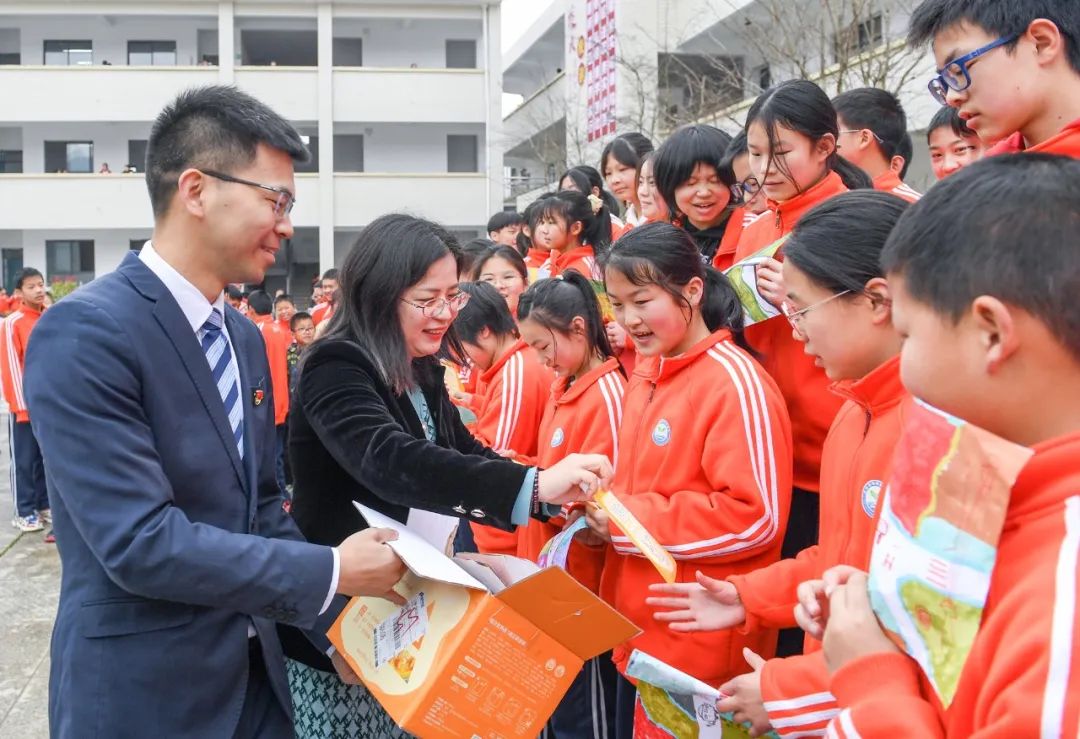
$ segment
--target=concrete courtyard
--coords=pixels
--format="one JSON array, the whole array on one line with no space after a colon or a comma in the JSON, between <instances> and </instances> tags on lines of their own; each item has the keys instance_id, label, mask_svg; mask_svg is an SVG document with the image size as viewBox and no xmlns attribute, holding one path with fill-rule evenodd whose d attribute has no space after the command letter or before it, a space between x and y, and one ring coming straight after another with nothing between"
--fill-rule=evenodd
<instances>
[{"instance_id":1,"label":"concrete courtyard","mask_svg":"<svg viewBox=\"0 0 1080 739\"><path fill-rule=\"evenodd\" d=\"M7 413L1 413L0 420L4 440L0 457L0 590L0 739L45 739L49 736L47 709L49 665L49 644L59 591L60 564L55 545L43 543L44 533L21 533L11 526L13 499L10 490Z\"/></svg>"}]
</instances>

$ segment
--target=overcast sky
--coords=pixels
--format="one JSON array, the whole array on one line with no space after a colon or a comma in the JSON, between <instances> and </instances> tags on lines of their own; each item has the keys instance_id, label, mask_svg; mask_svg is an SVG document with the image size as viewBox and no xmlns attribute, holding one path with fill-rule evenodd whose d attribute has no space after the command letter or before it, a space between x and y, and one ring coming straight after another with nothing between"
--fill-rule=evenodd
<instances>
[{"instance_id":1,"label":"overcast sky","mask_svg":"<svg viewBox=\"0 0 1080 739\"><path fill-rule=\"evenodd\" d=\"M501 4L502 17L501 40L501 47L503 52L507 51L536 18L540 16L543 11L554 0L504 0Z\"/></svg>"}]
</instances>

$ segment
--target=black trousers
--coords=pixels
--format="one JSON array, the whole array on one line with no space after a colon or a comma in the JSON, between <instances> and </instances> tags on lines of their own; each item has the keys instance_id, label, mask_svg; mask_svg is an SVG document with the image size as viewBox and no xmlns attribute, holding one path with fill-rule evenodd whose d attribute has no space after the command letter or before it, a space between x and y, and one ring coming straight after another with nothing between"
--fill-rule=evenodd
<instances>
[{"instance_id":1,"label":"black trousers","mask_svg":"<svg viewBox=\"0 0 1080 739\"><path fill-rule=\"evenodd\" d=\"M797 488L793 488L788 526L782 546L782 558L793 558L804 549L819 542L820 497L818 493ZM799 627L780 630L777 647L777 657L784 657L802 654L805 634Z\"/></svg>"},{"instance_id":2,"label":"black trousers","mask_svg":"<svg viewBox=\"0 0 1080 739\"><path fill-rule=\"evenodd\" d=\"M15 501L16 514L21 517L26 517L37 511L48 509L49 505L41 452L29 422L15 422L13 413L9 418L9 438L11 466L10 468L11 488Z\"/></svg>"}]
</instances>

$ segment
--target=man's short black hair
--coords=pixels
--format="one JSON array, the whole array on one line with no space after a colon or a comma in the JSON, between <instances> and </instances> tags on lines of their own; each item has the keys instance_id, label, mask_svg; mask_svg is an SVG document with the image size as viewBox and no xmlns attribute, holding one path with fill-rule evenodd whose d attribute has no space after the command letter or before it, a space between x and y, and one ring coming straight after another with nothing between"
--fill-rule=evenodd
<instances>
[{"instance_id":1,"label":"man's short black hair","mask_svg":"<svg viewBox=\"0 0 1080 739\"><path fill-rule=\"evenodd\" d=\"M272 300L268 293L262 290L255 290L250 293L248 297L248 304L249 308L254 314L259 316L268 315L272 312L273 306Z\"/></svg>"},{"instance_id":2,"label":"man's short black hair","mask_svg":"<svg viewBox=\"0 0 1080 739\"><path fill-rule=\"evenodd\" d=\"M323 274L321 279L331 279L337 281L339 278L339 270L336 268L328 268Z\"/></svg>"},{"instance_id":3,"label":"man's short black hair","mask_svg":"<svg viewBox=\"0 0 1080 739\"><path fill-rule=\"evenodd\" d=\"M243 300L243 291L239 288L234 285L229 284L226 288L226 294L227 298L235 300Z\"/></svg>"},{"instance_id":4,"label":"man's short black hair","mask_svg":"<svg viewBox=\"0 0 1080 739\"><path fill-rule=\"evenodd\" d=\"M935 131L941 128L949 127L956 136L971 138L973 137L977 138L977 134L969 128L966 123L959 115L959 109L946 105L940 108L934 115L931 120L927 130L927 139L929 144L929 137Z\"/></svg>"},{"instance_id":5,"label":"man's short black hair","mask_svg":"<svg viewBox=\"0 0 1080 739\"><path fill-rule=\"evenodd\" d=\"M1036 317L1080 360L1080 251L1076 244L1076 234L1080 232L1080 160L1037 153L985 158L938 182L900 218L883 249L882 264L887 273L901 275L911 296L957 322L979 295L991 295Z\"/></svg>"},{"instance_id":6,"label":"man's short black hair","mask_svg":"<svg viewBox=\"0 0 1080 739\"><path fill-rule=\"evenodd\" d=\"M147 146L146 181L155 218L164 215L176 190L178 177L188 168L210 169L229 173L248 165L255 159L257 145L262 143L286 153L296 162L307 162L310 156L297 131L292 125L262 102L234 87L217 85L190 89L183 92L159 114L154 123Z\"/></svg>"},{"instance_id":7,"label":"man's short black hair","mask_svg":"<svg viewBox=\"0 0 1080 739\"><path fill-rule=\"evenodd\" d=\"M908 44L914 46L921 46L932 42L935 36L949 28L963 22L979 27L991 35L1001 37L1023 34L1032 21L1040 18L1052 21L1058 28L1064 39L1067 57L1073 70L1080 74L1080 3L1075 0L924 0L913 12L909 21ZM1015 49L1016 40L1006 46L1010 53Z\"/></svg>"},{"instance_id":8,"label":"man's short black hair","mask_svg":"<svg viewBox=\"0 0 1080 739\"><path fill-rule=\"evenodd\" d=\"M26 267L16 273L14 283L16 289L21 289L23 286L26 280L36 277L40 277L44 282L44 275L38 270L31 267Z\"/></svg>"},{"instance_id":9,"label":"man's short black hair","mask_svg":"<svg viewBox=\"0 0 1080 739\"><path fill-rule=\"evenodd\" d=\"M305 320L313 321L313 317L310 313L303 311L298 311L290 320L290 330L295 331L297 326L300 321Z\"/></svg>"},{"instance_id":10,"label":"man's short black hair","mask_svg":"<svg viewBox=\"0 0 1080 739\"><path fill-rule=\"evenodd\" d=\"M893 94L885 90L871 87L864 87L843 92L831 100L838 116L848 128L856 130L869 129L878 137L879 148L887 161L898 153L903 138L907 131L907 118L899 99Z\"/></svg>"},{"instance_id":11,"label":"man's short black hair","mask_svg":"<svg viewBox=\"0 0 1080 739\"><path fill-rule=\"evenodd\" d=\"M522 226L526 223L524 217L519 213L515 211L500 211L491 216L487 224L487 233L495 232L511 226Z\"/></svg>"},{"instance_id":12,"label":"man's short black hair","mask_svg":"<svg viewBox=\"0 0 1080 739\"><path fill-rule=\"evenodd\" d=\"M281 303L285 302L294 303L290 295L286 293L281 293L283 294L277 296L274 300L274 305L275 307Z\"/></svg>"}]
</instances>

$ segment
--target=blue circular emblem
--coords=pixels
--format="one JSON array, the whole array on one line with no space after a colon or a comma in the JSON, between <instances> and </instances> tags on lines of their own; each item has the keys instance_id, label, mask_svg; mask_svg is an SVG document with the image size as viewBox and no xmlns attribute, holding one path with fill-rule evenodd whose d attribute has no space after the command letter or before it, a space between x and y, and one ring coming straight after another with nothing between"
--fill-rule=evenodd
<instances>
[{"instance_id":1,"label":"blue circular emblem","mask_svg":"<svg viewBox=\"0 0 1080 739\"><path fill-rule=\"evenodd\" d=\"M552 436L550 444L552 448L559 447L564 441L564 430L560 427L555 430Z\"/></svg>"},{"instance_id":2,"label":"blue circular emblem","mask_svg":"<svg viewBox=\"0 0 1080 739\"><path fill-rule=\"evenodd\" d=\"M863 486L861 494L861 501L863 509L868 517L873 519L883 486L882 480L870 480Z\"/></svg>"},{"instance_id":3,"label":"blue circular emblem","mask_svg":"<svg viewBox=\"0 0 1080 739\"><path fill-rule=\"evenodd\" d=\"M671 426L666 419L660 419L654 428L652 434L652 441L658 446L664 446L670 442L672 430Z\"/></svg>"}]
</instances>

